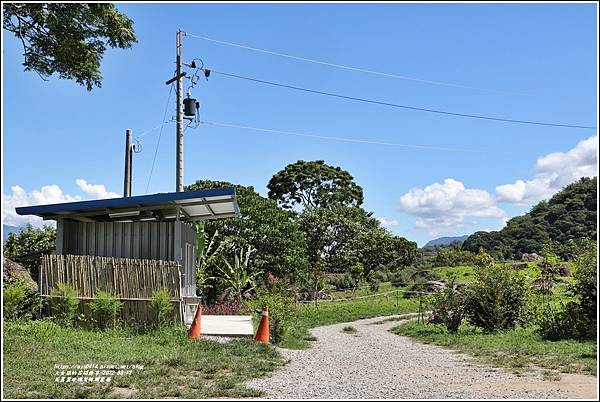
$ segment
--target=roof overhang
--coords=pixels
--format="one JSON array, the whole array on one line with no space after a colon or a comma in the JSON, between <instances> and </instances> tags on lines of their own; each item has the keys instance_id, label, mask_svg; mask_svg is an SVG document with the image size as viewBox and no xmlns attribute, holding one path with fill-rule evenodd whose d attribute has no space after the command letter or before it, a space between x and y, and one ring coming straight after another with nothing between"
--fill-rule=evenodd
<instances>
[{"instance_id":1,"label":"roof overhang","mask_svg":"<svg viewBox=\"0 0 600 402\"><path fill-rule=\"evenodd\" d=\"M15 208L18 215L36 215L46 220L67 219L88 222L102 221L109 222L154 221L176 221L178 214L181 221L194 221L232 217L240 217L235 188L221 188L169 193L165 193L117 198L21 207Z\"/></svg>"}]
</instances>

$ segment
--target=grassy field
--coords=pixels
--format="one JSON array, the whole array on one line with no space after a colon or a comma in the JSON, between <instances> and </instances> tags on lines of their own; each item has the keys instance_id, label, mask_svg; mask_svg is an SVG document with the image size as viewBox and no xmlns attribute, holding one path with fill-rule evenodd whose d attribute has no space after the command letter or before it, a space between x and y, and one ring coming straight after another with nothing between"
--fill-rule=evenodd
<instances>
[{"instance_id":1,"label":"grassy field","mask_svg":"<svg viewBox=\"0 0 600 402\"><path fill-rule=\"evenodd\" d=\"M418 311L419 304L418 299L403 299L400 292L398 299L394 293L386 296L339 302L319 302L316 306L312 303L302 304L299 308L299 315L298 319L285 338L281 345L283 347L296 349L309 347L310 343L310 338L308 329L319 326L345 322L351 322L360 319L382 316L414 312Z\"/></svg>"},{"instance_id":2,"label":"grassy field","mask_svg":"<svg viewBox=\"0 0 600 402\"><path fill-rule=\"evenodd\" d=\"M4 398L164 398L259 397L259 393L244 386L243 380L261 376L285 364L283 358L271 347L248 340L236 340L224 345L208 340L188 340L185 328L171 328L142 335L132 335L123 330L116 330L103 332L61 327L46 321L8 322L3 323L4 346L3 355L4 371L3 376ZM133 370L132 375L114 376L111 383L55 383L55 364L78 365L90 364L143 365L143 370Z\"/></svg>"},{"instance_id":3,"label":"grassy field","mask_svg":"<svg viewBox=\"0 0 600 402\"><path fill-rule=\"evenodd\" d=\"M510 368L517 372L527 371L534 366L566 373L580 373L597 375L597 346L596 342L559 341L553 342L543 340L529 328L525 329L521 328L511 331L488 335L466 325L462 325L457 335L448 334L442 327L412 322L406 322L392 329L393 333L414 338L419 341L442 346L463 352L476 357L481 361L497 366Z\"/></svg>"}]
</instances>

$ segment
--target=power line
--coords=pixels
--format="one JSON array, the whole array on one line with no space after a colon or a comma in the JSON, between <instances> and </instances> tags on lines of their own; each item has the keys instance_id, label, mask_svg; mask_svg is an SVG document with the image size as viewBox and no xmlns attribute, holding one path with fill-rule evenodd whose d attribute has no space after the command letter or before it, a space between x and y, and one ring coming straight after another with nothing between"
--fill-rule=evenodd
<instances>
[{"instance_id":1,"label":"power line","mask_svg":"<svg viewBox=\"0 0 600 402\"><path fill-rule=\"evenodd\" d=\"M320 134L305 133L272 129L255 127L243 125L205 121L199 122L203 124L220 127L242 129L263 132L295 136L322 139L355 143L379 145L399 147L421 149L466 152L483 153L487 151L482 150L462 148L452 148L433 146L395 143L379 141L356 139L342 137L319 135Z\"/></svg>"},{"instance_id":2,"label":"power line","mask_svg":"<svg viewBox=\"0 0 600 402\"><path fill-rule=\"evenodd\" d=\"M219 74L224 76L236 78L269 85L327 96L367 103L412 110L439 114L470 118L497 121L512 123L536 125L583 129L597 129L593 126L586 126L557 123L551 123L535 121L510 119L495 117L445 111L398 104L344 95L334 93L311 89L279 83L228 73L213 70L209 70L213 73Z\"/></svg>"},{"instance_id":3,"label":"power line","mask_svg":"<svg viewBox=\"0 0 600 402\"><path fill-rule=\"evenodd\" d=\"M359 72L386 77L429 84L490 92L524 95L523 93L490 89L440 81L427 80L408 76L382 72L363 68L350 66L302 57L284 53L263 49L232 42L212 38L202 35L191 34L186 32L186 36L192 37L224 45L231 46L248 50L277 56L331 67Z\"/></svg>"},{"instance_id":4,"label":"power line","mask_svg":"<svg viewBox=\"0 0 600 402\"><path fill-rule=\"evenodd\" d=\"M166 124L170 122L165 122L166 117L168 110L170 100L173 89L173 83L170 87L169 95L167 100L163 117L163 121L164 123L160 126L160 130L156 146L152 164L150 173L149 175L145 192L147 193L153 172L155 164L161 138L163 129Z\"/></svg>"}]
</instances>

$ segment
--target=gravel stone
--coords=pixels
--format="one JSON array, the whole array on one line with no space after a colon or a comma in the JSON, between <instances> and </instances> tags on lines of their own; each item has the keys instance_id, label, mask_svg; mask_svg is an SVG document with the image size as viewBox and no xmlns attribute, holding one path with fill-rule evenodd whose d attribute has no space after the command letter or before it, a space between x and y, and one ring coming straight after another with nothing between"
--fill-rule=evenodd
<instances>
[{"instance_id":1,"label":"gravel stone","mask_svg":"<svg viewBox=\"0 0 600 402\"><path fill-rule=\"evenodd\" d=\"M408 338L393 334L388 330L400 324L399 320L376 325L372 324L389 316L356 321L350 324L358 330L356 334L343 333L342 329L350 323L343 323L315 328L310 331L317 339L309 349L302 350L278 349L290 363L270 376L248 381L248 386L265 392L264 398L288 399L429 399L452 398L456 399L531 398L549 399L568 398L568 394L555 387L548 381L543 381L540 374L529 374L518 376L505 370L479 364L466 355L436 346L418 343Z\"/></svg>"}]
</instances>

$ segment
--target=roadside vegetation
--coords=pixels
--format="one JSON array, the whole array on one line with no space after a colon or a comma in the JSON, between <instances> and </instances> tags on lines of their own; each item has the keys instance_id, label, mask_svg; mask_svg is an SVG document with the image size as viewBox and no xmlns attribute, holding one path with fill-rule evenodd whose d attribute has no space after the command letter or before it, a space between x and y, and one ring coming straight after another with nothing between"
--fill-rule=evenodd
<instances>
[{"instance_id":1,"label":"roadside vegetation","mask_svg":"<svg viewBox=\"0 0 600 402\"><path fill-rule=\"evenodd\" d=\"M375 317L430 312L427 324L407 322L394 329L396 333L478 355L497 365L523 369L532 364L560 371L595 373L597 268L595 243L583 237L571 239L567 247L547 239L535 252L523 252L518 260L500 261L482 247L475 253L458 244L419 250L415 243L391 233L362 206L363 192L348 172L320 161L299 161L285 167L269 181L269 198L262 197L251 187L205 180L195 182L186 189L235 187L242 217L198 222L196 249L197 295L203 298L203 314L252 314L257 325L263 308L269 306L270 343L287 348L308 348L314 340L309 328ZM28 228L10 236L4 246L4 257L16 256L21 265L5 259L3 288L4 380L6 396L36 398L123 397L180 397L191 398L261 396L244 386L243 381L272 371L285 363L274 347L239 339L223 345L211 340L189 341L184 327L172 321L174 306L165 290L155 289L152 298L152 317L149 322L127 323L121 319L122 304L118 296L100 291L83 309L77 291L69 284L59 284L49 291L51 297L42 298L32 277L37 278L41 260L37 251L52 248L55 240L54 228ZM141 364L144 369L129 376L120 376L110 383L56 384L54 364Z\"/></svg>"}]
</instances>

